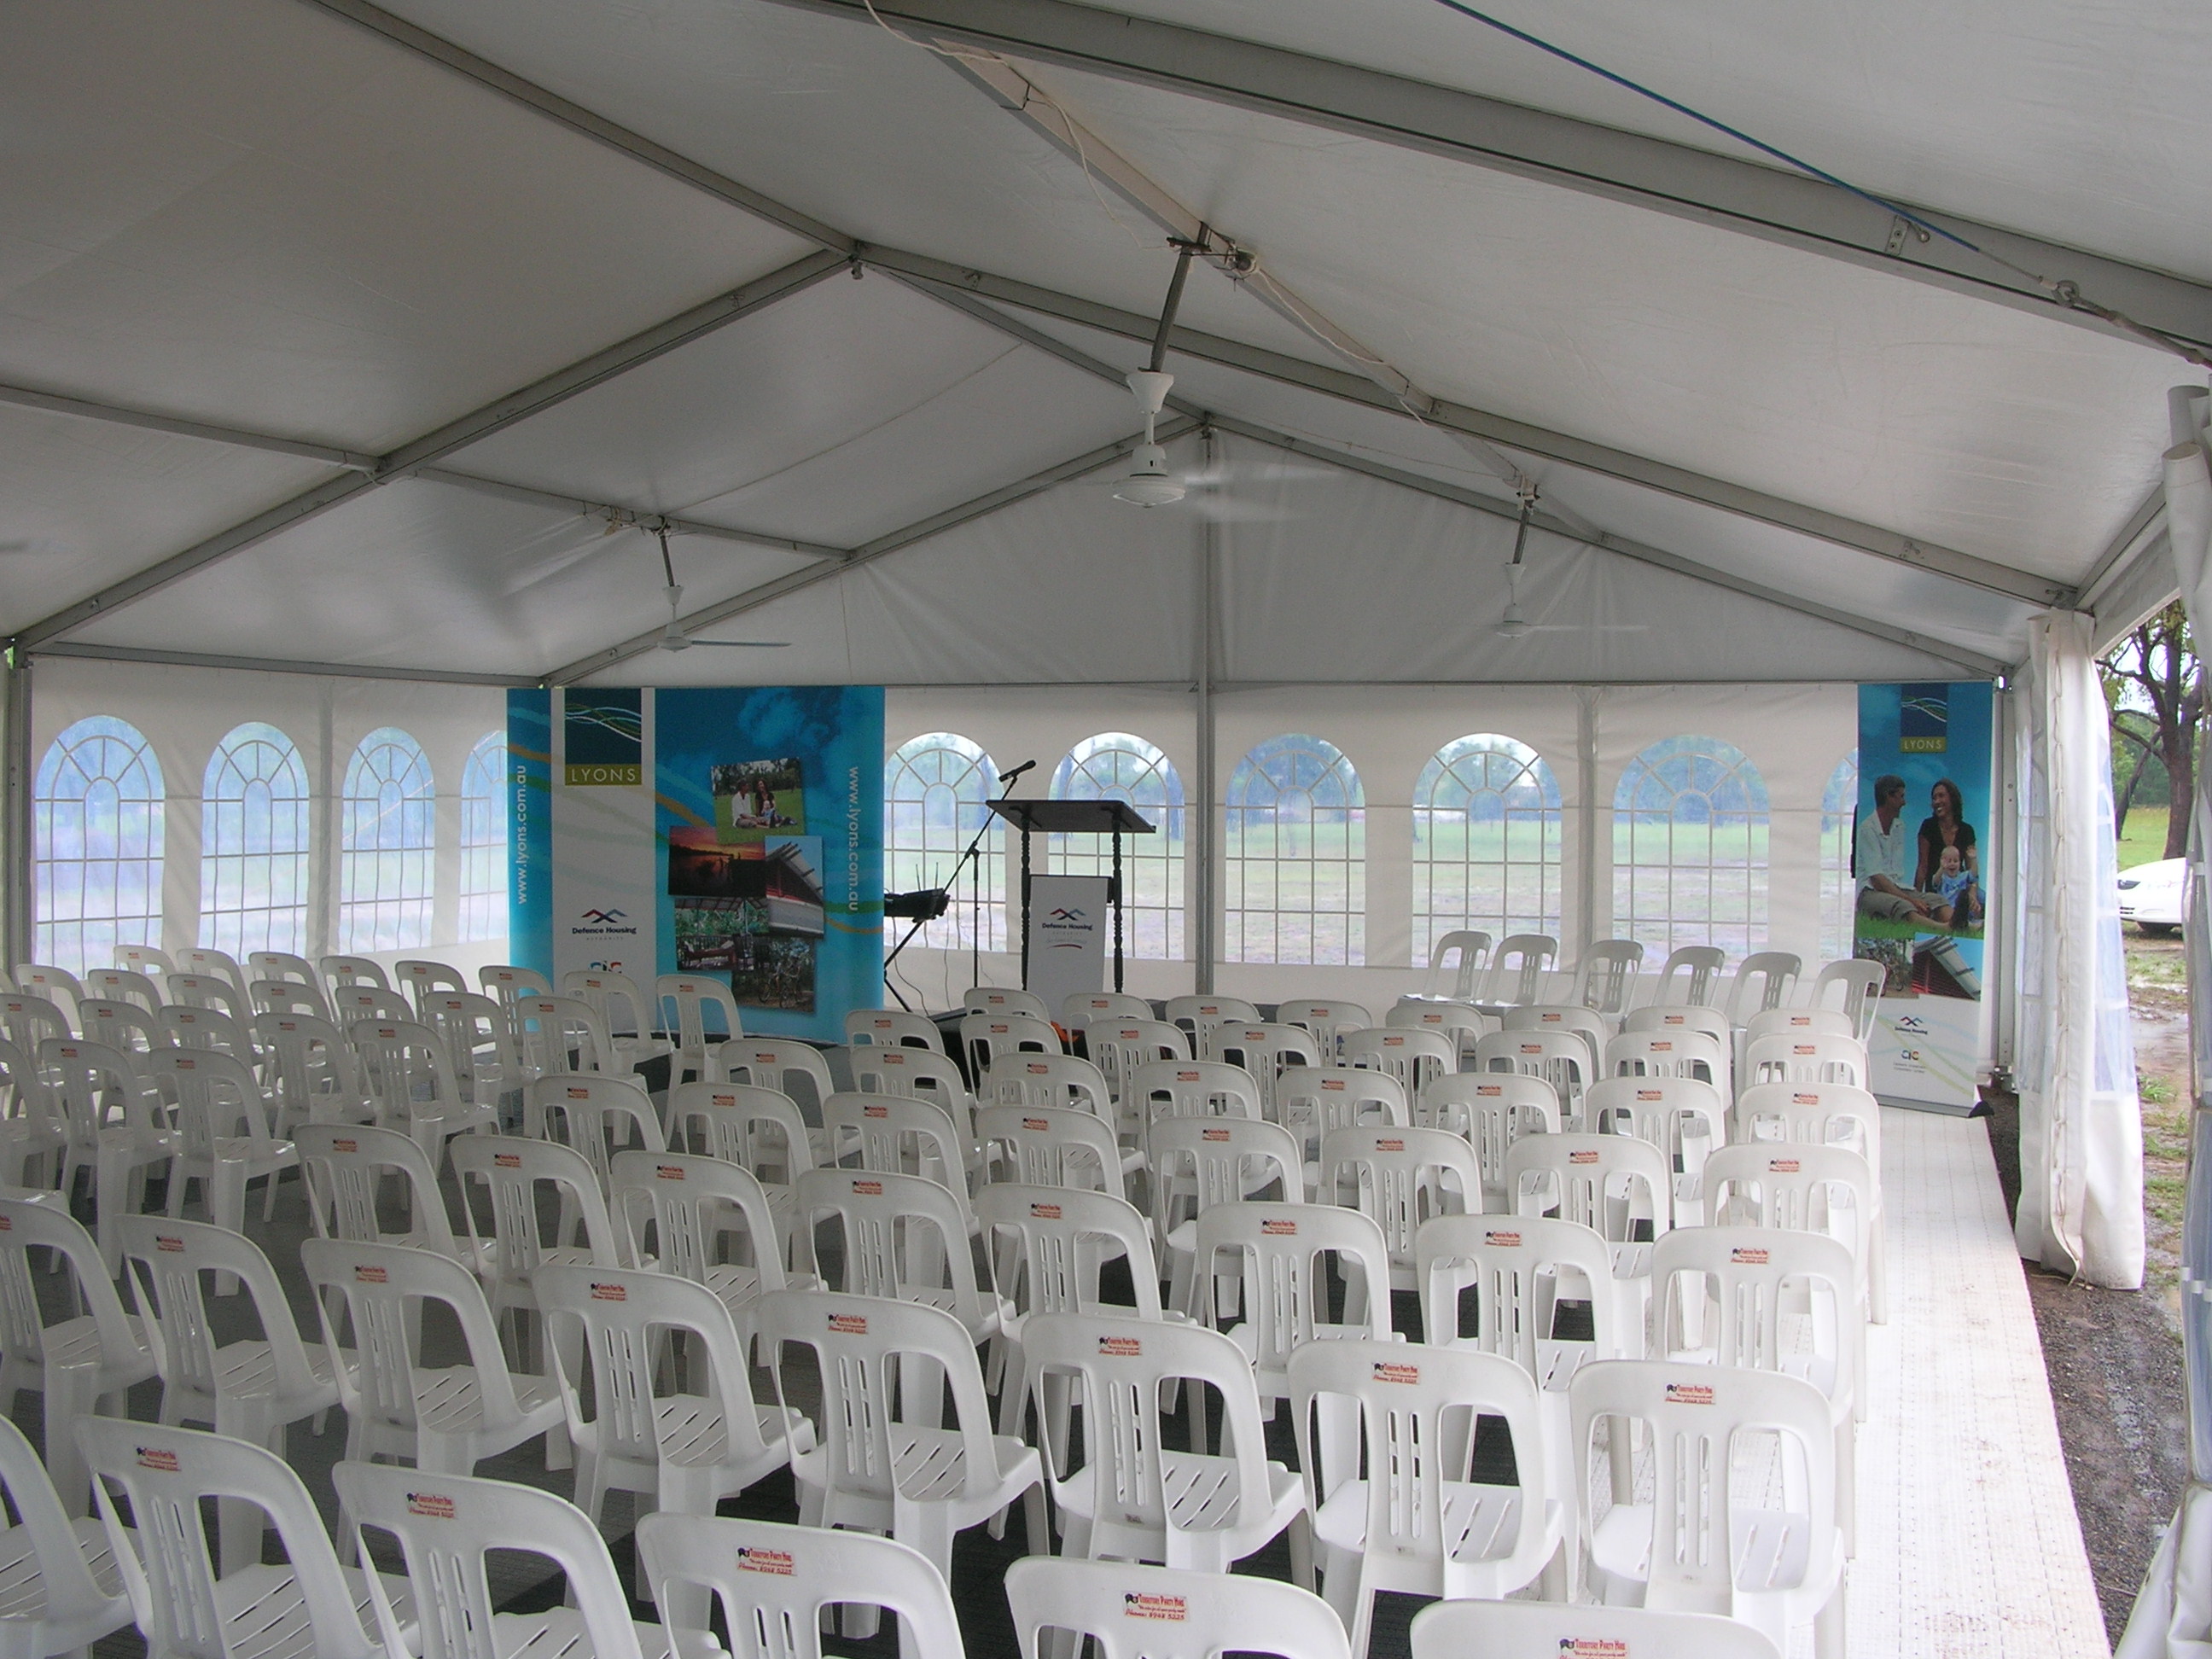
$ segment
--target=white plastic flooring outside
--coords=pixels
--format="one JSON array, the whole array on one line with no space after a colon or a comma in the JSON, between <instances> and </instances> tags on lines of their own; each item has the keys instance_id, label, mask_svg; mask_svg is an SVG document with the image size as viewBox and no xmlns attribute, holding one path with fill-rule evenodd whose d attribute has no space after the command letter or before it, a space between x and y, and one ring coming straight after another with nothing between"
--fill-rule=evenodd
<instances>
[{"instance_id":1,"label":"white plastic flooring outside","mask_svg":"<svg viewBox=\"0 0 2212 1659\"><path fill-rule=\"evenodd\" d=\"M2036 1325L1983 1121L1886 1109L1883 1127L1890 1272L1890 1324L1871 1330L1869 1410L1859 1437L1860 1541L1850 1577L1849 1646L1855 1659L1948 1659L2002 1655L2008 1659L2072 1659L2109 1651L2063 1456Z\"/></svg>"}]
</instances>

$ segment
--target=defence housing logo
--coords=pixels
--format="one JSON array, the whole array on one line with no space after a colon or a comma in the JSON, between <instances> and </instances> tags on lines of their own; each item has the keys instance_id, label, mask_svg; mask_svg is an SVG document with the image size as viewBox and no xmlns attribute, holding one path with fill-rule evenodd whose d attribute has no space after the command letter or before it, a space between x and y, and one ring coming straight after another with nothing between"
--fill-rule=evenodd
<instances>
[{"instance_id":1,"label":"defence housing logo","mask_svg":"<svg viewBox=\"0 0 2212 1659\"><path fill-rule=\"evenodd\" d=\"M635 937L638 933L638 927L626 920L625 913L618 908L589 908L583 911L569 929L571 937L623 935Z\"/></svg>"}]
</instances>

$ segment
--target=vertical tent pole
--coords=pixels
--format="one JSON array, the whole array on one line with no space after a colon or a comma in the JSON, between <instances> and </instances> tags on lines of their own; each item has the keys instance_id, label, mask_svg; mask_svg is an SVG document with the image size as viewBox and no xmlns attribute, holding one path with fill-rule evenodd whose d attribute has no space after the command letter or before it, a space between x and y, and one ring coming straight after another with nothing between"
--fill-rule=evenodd
<instances>
[{"instance_id":1,"label":"vertical tent pole","mask_svg":"<svg viewBox=\"0 0 2212 1659\"><path fill-rule=\"evenodd\" d=\"M1213 700L1215 614L1219 526L1211 519L1201 520L1196 618L1196 771L1189 882L1195 993L1210 995L1215 988L1217 894L1216 881L1216 722ZM1212 428L1206 428L1200 435L1205 465L1209 471L1218 463L1218 445Z\"/></svg>"},{"instance_id":2,"label":"vertical tent pole","mask_svg":"<svg viewBox=\"0 0 2212 1659\"><path fill-rule=\"evenodd\" d=\"M10 964L33 960L34 917L33 911L34 836L32 802L33 779L32 668L28 653L15 647L6 657L4 804L5 825L0 835L5 848L4 933Z\"/></svg>"},{"instance_id":3,"label":"vertical tent pole","mask_svg":"<svg viewBox=\"0 0 2212 1659\"><path fill-rule=\"evenodd\" d=\"M1577 686L1577 708L1578 809L1577 813L1580 845L1577 874L1582 955L1586 957L1589 945L1601 936L1598 918L1597 779L1598 705L1602 691L1595 686Z\"/></svg>"},{"instance_id":4,"label":"vertical tent pole","mask_svg":"<svg viewBox=\"0 0 2212 1659\"><path fill-rule=\"evenodd\" d=\"M1123 875L1121 830L1117 820L1112 833L1112 884L1114 939L1114 989L1118 994L1124 990L1124 904L1122 884Z\"/></svg>"},{"instance_id":5,"label":"vertical tent pole","mask_svg":"<svg viewBox=\"0 0 2212 1659\"><path fill-rule=\"evenodd\" d=\"M334 682L321 681L317 771L313 803L316 823L309 868L310 889L305 954L313 962L331 952L338 882L335 879L343 857L339 849L337 787L335 755ZM557 731L559 719L557 691L553 721Z\"/></svg>"}]
</instances>

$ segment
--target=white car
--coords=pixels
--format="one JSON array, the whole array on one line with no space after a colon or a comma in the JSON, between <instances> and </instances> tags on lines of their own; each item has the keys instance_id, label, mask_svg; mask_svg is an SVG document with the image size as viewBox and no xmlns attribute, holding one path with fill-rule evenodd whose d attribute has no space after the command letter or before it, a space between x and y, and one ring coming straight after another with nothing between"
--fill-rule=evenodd
<instances>
[{"instance_id":1,"label":"white car","mask_svg":"<svg viewBox=\"0 0 2212 1659\"><path fill-rule=\"evenodd\" d=\"M2123 921L2134 921L2146 933L2166 933L2180 927L2184 921L2186 860L2171 859L2131 867L2118 876L2119 912Z\"/></svg>"}]
</instances>

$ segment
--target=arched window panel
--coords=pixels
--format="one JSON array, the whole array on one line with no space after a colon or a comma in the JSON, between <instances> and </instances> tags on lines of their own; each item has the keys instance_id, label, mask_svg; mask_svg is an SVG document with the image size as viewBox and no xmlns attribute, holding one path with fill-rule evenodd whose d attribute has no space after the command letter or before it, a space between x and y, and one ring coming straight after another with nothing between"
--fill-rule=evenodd
<instances>
[{"instance_id":1,"label":"arched window panel","mask_svg":"<svg viewBox=\"0 0 2212 1659\"><path fill-rule=\"evenodd\" d=\"M1236 962L1328 965L1364 964L1364 808L1363 787L1346 756L1325 740L1305 734L1288 734L1267 739L1244 756L1231 775L1225 797L1224 958Z\"/></svg>"},{"instance_id":2,"label":"arched window panel","mask_svg":"<svg viewBox=\"0 0 2212 1659\"><path fill-rule=\"evenodd\" d=\"M465 942L502 939L509 933L508 896L507 864L508 810L506 791L507 754L504 732L486 733L474 746L465 764L461 797L459 939Z\"/></svg>"},{"instance_id":3,"label":"arched window panel","mask_svg":"<svg viewBox=\"0 0 2212 1659\"><path fill-rule=\"evenodd\" d=\"M1652 744L1628 764L1614 797L1615 927L1660 954L1688 945L1717 945L1735 957L1765 946L1767 937L1769 802L1764 781L1746 755L1722 740L1686 734Z\"/></svg>"},{"instance_id":4,"label":"arched window panel","mask_svg":"<svg viewBox=\"0 0 2212 1659\"><path fill-rule=\"evenodd\" d=\"M73 724L57 737L41 761L33 786L33 950L38 960L77 973L112 965L117 945L161 944L165 790L160 765L143 734L118 718L94 715Z\"/></svg>"},{"instance_id":5,"label":"arched window panel","mask_svg":"<svg viewBox=\"0 0 2212 1659\"><path fill-rule=\"evenodd\" d=\"M306 769L296 747L283 732L264 723L246 723L226 735L210 757L204 781L199 944L241 959L256 950L299 953L306 949L310 856L310 810Z\"/></svg>"},{"instance_id":6,"label":"arched window panel","mask_svg":"<svg viewBox=\"0 0 2212 1659\"><path fill-rule=\"evenodd\" d=\"M1127 955L1145 958L1180 959L1184 956L1184 902L1185 802L1181 778L1164 752L1139 736L1109 732L1085 738L1060 760L1050 784L1052 799L1076 800L1117 799L1127 803L1156 828L1154 835L1123 836ZM1112 845L1105 836L1053 835L1045 851L1045 869L1055 873L1111 876Z\"/></svg>"},{"instance_id":7,"label":"arched window panel","mask_svg":"<svg viewBox=\"0 0 2212 1659\"><path fill-rule=\"evenodd\" d=\"M954 732L931 732L914 738L894 750L885 766L886 890L908 892L950 884L961 854L980 829L987 831L975 864L962 873L946 915L924 926L914 942L917 947L964 951L979 939L977 897L981 894L980 945L984 951L1006 949L1002 824L988 812L986 804L999 793L999 770L980 746Z\"/></svg>"},{"instance_id":8,"label":"arched window panel","mask_svg":"<svg viewBox=\"0 0 2212 1659\"><path fill-rule=\"evenodd\" d=\"M347 953L422 948L431 942L434 884L434 790L430 764L419 743L404 731L386 726L364 737L349 763L341 804L341 852L338 951Z\"/></svg>"},{"instance_id":9,"label":"arched window panel","mask_svg":"<svg viewBox=\"0 0 2212 1659\"><path fill-rule=\"evenodd\" d=\"M1475 927L1499 938L1518 932L1557 933L1560 912L1563 805L1554 772L1534 749L1507 736L1480 732L1455 740L1432 756L1416 780L1412 802L1413 963L1425 966L1436 940L1452 931Z\"/></svg>"},{"instance_id":10,"label":"arched window panel","mask_svg":"<svg viewBox=\"0 0 2212 1659\"><path fill-rule=\"evenodd\" d=\"M1820 827L1820 951L1824 960L1835 960L1852 955L1855 929L1856 884L1852 871L1853 838L1859 787L1858 752L1855 748L1837 764L1823 792Z\"/></svg>"}]
</instances>

